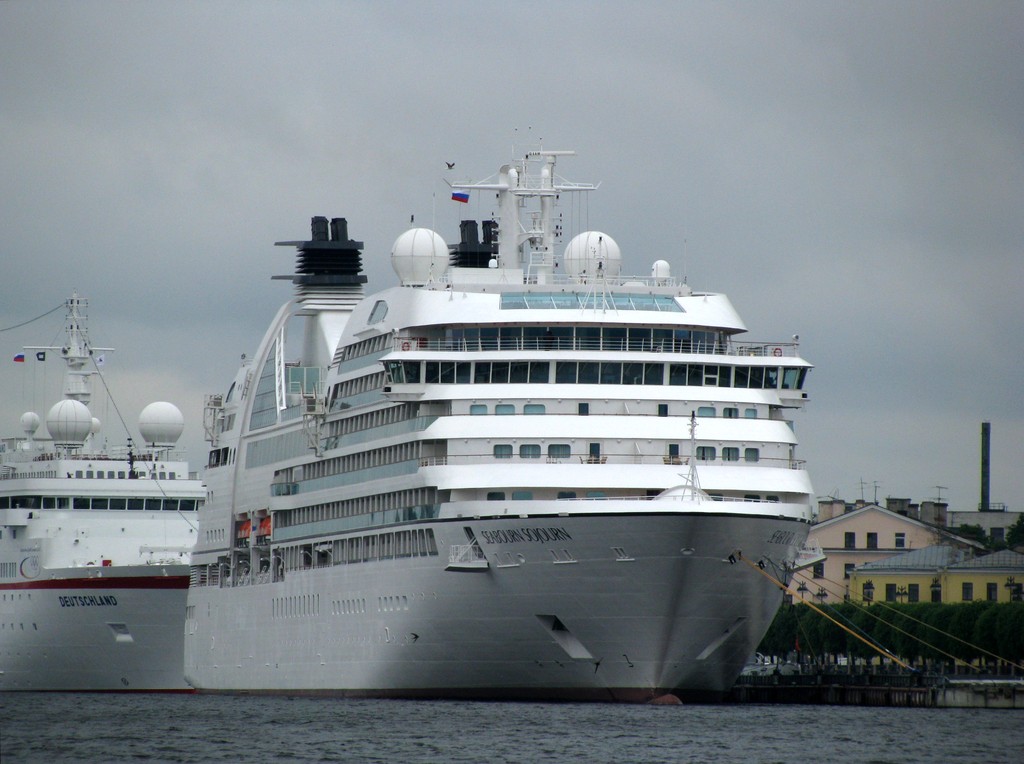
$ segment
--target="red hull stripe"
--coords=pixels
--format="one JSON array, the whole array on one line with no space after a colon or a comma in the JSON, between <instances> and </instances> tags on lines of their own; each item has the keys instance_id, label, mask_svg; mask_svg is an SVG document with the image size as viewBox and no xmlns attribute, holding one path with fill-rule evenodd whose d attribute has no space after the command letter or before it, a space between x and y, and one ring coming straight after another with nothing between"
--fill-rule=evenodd
<instances>
[{"instance_id":1,"label":"red hull stripe","mask_svg":"<svg viewBox=\"0 0 1024 764\"><path fill-rule=\"evenodd\" d=\"M188 589L189 576L148 576L146 577L93 577L77 579L46 579L17 583L0 583L0 591L17 590L54 589Z\"/></svg>"}]
</instances>

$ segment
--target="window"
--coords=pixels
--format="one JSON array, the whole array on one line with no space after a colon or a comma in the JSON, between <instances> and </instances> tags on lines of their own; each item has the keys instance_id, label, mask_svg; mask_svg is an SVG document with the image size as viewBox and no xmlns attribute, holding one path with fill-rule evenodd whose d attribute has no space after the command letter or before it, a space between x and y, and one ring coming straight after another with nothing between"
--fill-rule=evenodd
<instances>
[{"instance_id":1,"label":"window","mask_svg":"<svg viewBox=\"0 0 1024 764\"><path fill-rule=\"evenodd\" d=\"M856 549L856 536L855 532L845 532L844 537L844 549Z\"/></svg>"},{"instance_id":2,"label":"window","mask_svg":"<svg viewBox=\"0 0 1024 764\"><path fill-rule=\"evenodd\" d=\"M580 402L582 403L578 403L578 415L583 416L589 415L590 411L589 410L589 403L584 403Z\"/></svg>"},{"instance_id":3,"label":"window","mask_svg":"<svg viewBox=\"0 0 1024 764\"><path fill-rule=\"evenodd\" d=\"M658 404L658 417L668 417L668 404Z\"/></svg>"},{"instance_id":4,"label":"window","mask_svg":"<svg viewBox=\"0 0 1024 764\"><path fill-rule=\"evenodd\" d=\"M812 571L813 578L824 578L825 574L825 566L824 562L818 562L813 565Z\"/></svg>"},{"instance_id":5,"label":"window","mask_svg":"<svg viewBox=\"0 0 1024 764\"><path fill-rule=\"evenodd\" d=\"M469 411L470 415L486 415L488 410L487 405L483 404L471 404Z\"/></svg>"},{"instance_id":6,"label":"window","mask_svg":"<svg viewBox=\"0 0 1024 764\"><path fill-rule=\"evenodd\" d=\"M747 462L759 462L759 449L755 448L745 448L744 453L744 460Z\"/></svg>"},{"instance_id":7,"label":"window","mask_svg":"<svg viewBox=\"0 0 1024 764\"><path fill-rule=\"evenodd\" d=\"M868 532L866 539L866 547L869 549L878 549L878 538L877 533L873 532Z\"/></svg>"},{"instance_id":8,"label":"window","mask_svg":"<svg viewBox=\"0 0 1024 764\"><path fill-rule=\"evenodd\" d=\"M845 563L844 566L844 579L849 579L851 574L855 567L855 563Z\"/></svg>"},{"instance_id":9,"label":"window","mask_svg":"<svg viewBox=\"0 0 1024 764\"><path fill-rule=\"evenodd\" d=\"M702 406L697 408L697 416L706 417L716 417L716 409L712 406Z\"/></svg>"},{"instance_id":10,"label":"window","mask_svg":"<svg viewBox=\"0 0 1024 764\"><path fill-rule=\"evenodd\" d=\"M968 602L973 600L973 583L969 582L962 582L962 601Z\"/></svg>"},{"instance_id":11,"label":"window","mask_svg":"<svg viewBox=\"0 0 1024 764\"><path fill-rule=\"evenodd\" d=\"M757 408L744 408L744 418L757 418Z\"/></svg>"},{"instance_id":12,"label":"window","mask_svg":"<svg viewBox=\"0 0 1024 764\"><path fill-rule=\"evenodd\" d=\"M513 453L513 448L511 444L498 444L493 447L493 454L496 459L508 459L512 457Z\"/></svg>"},{"instance_id":13,"label":"window","mask_svg":"<svg viewBox=\"0 0 1024 764\"><path fill-rule=\"evenodd\" d=\"M539 458L541 454L541 446L537 444L521 444L519 450L519 457L525 459L532 459Z\"/></svg>"},{"instance_id":14,"label":"window","mask_svg":"<svg viewBox=\"0 0 1024 764\"><path fill-rule=\"evenodd\" d=\"M568 459L571 454L571 449L569 444L549 444L547 454L549 459Z\"/></svg>"},{"instance_id":15,"label":"window","mask_svg":"<svg viewBox=\"0 0 1024 764\"><path fill-rule=\"evenodd\" d=\"M495 407L495 415L511 415L515 414L515 404L497 404Z\"/></svg>"},{"instance_id":16,"label":"window","mask_svg":"<svg viewBox=\"0 0 1024 764\"><path fill-rule=\"evenodd\" d=\"M723 409L723 418L739 418L739 409L734 407L727 407Z\"/></svg>"},{"instance_id":17,"label":"window","mask_svg":"<svg viewBox=\"0 0 1024 764\"><path fill-rule=\"evenodd\" d=\"M716 457L716 448L712 446L698 446L696 449L696 459L703 461L713 461Z\"/></svg>"},{"instance_id":18,"label":"window","mask_svg":"<svg viewBox=\"0 0 1024 764\"><path fill-rule=\"evenodd\" d=\"M914 603L920 601L919 592L919 584L913 583L908 585L908 602Z\"/></svg>"},{"instance_id":19,"label":"window","mask_svg":"<svg viewBox=\"0 0 1024 764\"><path fill-rule=\"evenodd\" d=\"M986 584L986 597L987 601L993 602L998 600L998 584L990 582Z\"/></svg>"},{"instance_id":20,"label":"window","mask_svg":"<svg viewBox=\"0 0 1024 764\"><path fill-rule=\"evenodd\" d=\"M545 404L535 404L537 403L530 404L528 403L523 405L523 415L542 415L546 414L546 408Z\"/></svg>"},{"instance_id":21,"label":"window","mask_svg":"<svg viewBox=\"0 0 1024 764\"><path fill-rule=\"evenodd\" d=\"M505 493L501 491L492 491L487 493L487 501L505 500Z\"/></svg>"},{"instance_id":22,"label":"window","mask_svg":"<svg viewBox=\"0 0 1024 764\"><path fill-rule=\"evenodd\" d=\"M516 501L519 500L533 500L533 495L532 491L521 490L519 491L513 491L511 495L512 500Z\"/></svg>"},{"instance_id":23,"label":"window","mask_svg":"<svg viewBox=\"0 0 1024 764\"><path fill-rule=\"evenodd\" d=\"M894 539L894 547L898 549L902 549L906 548L906 534L902 532L896 532Z\"/></svg>"},{"instance_id":24,"label":"window","mask_svg":"<svg viewBox=\"0 0 1024 764\"><path fill-rule=\"evenodd\" d=\"M739 461L739 447L723 447L722 452L722 457L723 461Z\"/></svg>"},{"instance_id":25,"label":"window","mask_svg":"<svg viewBox=\"0 0 1024 764\"><path fill-rule=\"evenodd\" d=\"M886 583L885 586L885 602L896 602L896 584L892 583Z\"/></svg>"},{"instance_id":26,"label":"window","mask_svg":"<svg viewBox=\"0 0 1024 764\"><path fill-rule=\"evenodd\" d=\"M575 491L560 491L556 494L558 499L575 499L577 495Z\"/></svg>"}]
</instances>

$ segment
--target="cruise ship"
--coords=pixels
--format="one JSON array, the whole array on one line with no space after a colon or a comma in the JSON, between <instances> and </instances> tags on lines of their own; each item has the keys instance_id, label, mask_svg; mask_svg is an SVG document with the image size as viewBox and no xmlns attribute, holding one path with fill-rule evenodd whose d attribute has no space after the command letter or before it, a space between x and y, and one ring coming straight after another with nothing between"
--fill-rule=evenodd
<instances>
[{"instance_id":1,"label":"cruise ship","mask_svg":"<svg viewBox=\"0 0 1024 764\"><path fill-rule=\"evenodd\" d=\"M0 691L192 691L184 680L183 629L191 550L196 540L197 510L205 498L205 488L175 446L184 426L181 412L172 403L156 402L145 407L138 416L139 441L130 436L125 422L104 429L88 409L97 377L107 387L102 367L110 349L91 346L87 323L87 301L75 294L66 303L66 338L62 347L29 347L14 360L27 364L65 363L63 397L46 414L44 432L39 414L30 411L21 416L21 435L0 440ZM125 433L118 446L110 446L104 430Z\"/></svg>"},{"instance_id":2,"label":"cruise ship","mask_svg":"<svg viewBox=\"0 0 1024 764\"><path fill-rule=\"evenodd\" d=\"M714 700L728 691L770 624L789 578L812 519L810 479L797 453L792 416L804 406L807 370L796 343L743 341L744 324L725 295L694 290L670 273L671 250L649 265L650 276L626 276L619 247L605 232L583 230L569 239L558 202L597 188L558 176L556 161L575 152L530 150L482 182L449 183L455 203L478 197L492 219L461 221L458 242L449 246L436 231L416 227L399 235L390 254L399 285L366 296L361 243L350 238L346 219L313 217L310 240L278 243L296 249L293 291L225 393L207 396L205 420L211 446L188 595L185 678L200 692L315 694L364 697L643 701Z\"/></svg>"}]
</instances>

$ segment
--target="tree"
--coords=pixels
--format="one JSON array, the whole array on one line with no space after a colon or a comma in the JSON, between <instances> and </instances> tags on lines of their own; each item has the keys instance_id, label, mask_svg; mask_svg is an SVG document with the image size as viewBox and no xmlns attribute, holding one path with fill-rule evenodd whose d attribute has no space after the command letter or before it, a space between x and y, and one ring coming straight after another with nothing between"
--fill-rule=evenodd
<instances>
[{"instance_id":1,"label":"tree","mask_svg":"<svg viewBox=\"0 0 1024 764\"><path fill-rule=\"evenodd\" d=\"M1016 521L1008 530L1005 539L1007 546L1011 549L1024 546L1024 514L1021 514Z\"/></svg>"}]
</instances>

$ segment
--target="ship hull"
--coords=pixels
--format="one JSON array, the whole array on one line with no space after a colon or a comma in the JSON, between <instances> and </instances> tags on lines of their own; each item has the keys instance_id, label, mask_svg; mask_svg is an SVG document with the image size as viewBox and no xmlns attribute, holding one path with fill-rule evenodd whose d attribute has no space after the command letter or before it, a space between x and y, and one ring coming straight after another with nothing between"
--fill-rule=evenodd
<instances>
[{"instance_id":1,"label":"ship hull","mask_svg":"<svg viewBox=\"0 0 1024 764\"><path fill-rule=\"evenodd\" d=\"M149 566L141 565L98 568L43 569L35 580L0 585L0 621L4 626L0 643L0 691L192 692L183 679L183 640L182 627L188 584L188 565Z\"/></svg>"},{"instance_id":2,"label":"ship hull","mask_svg":"<svg viewBox=\"0 0 1024 764\"><path fill-rule=\"evenodd\" d=\"M426 523L438 540L439 554L288 571L285 581L191 587L185 649L186 679L202 692L287 693L374 697L645 701L670 693L687 700L717 700L729 689L774 617L782 593L753 562L767 562L765 572L782 575L781 561L792 560L807 534L807 523L780 516L735 515L705 511L521 516ZM484 559L452 564L447 551L471 535L476 538Z\"/></svg>"}]
</instances>

